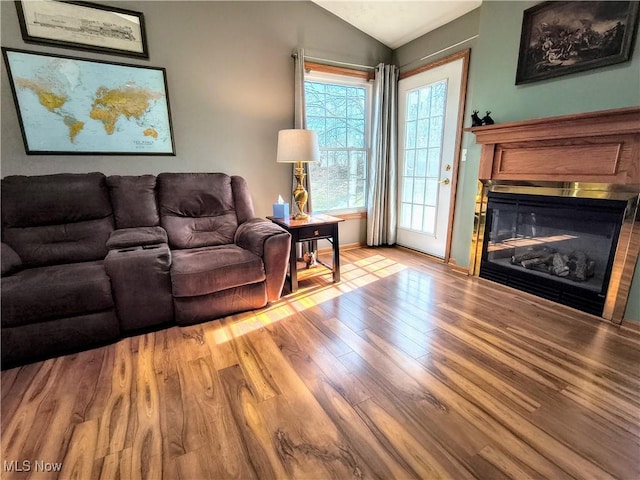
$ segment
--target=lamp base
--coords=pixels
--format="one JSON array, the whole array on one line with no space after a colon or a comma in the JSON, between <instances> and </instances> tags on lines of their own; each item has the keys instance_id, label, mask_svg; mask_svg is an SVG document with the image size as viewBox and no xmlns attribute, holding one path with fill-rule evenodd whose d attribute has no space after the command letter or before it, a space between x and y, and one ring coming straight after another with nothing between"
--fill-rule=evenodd
<instances>
[{"instance_id":1,"label":"lamp base","mask_svg":"<svg viewBox=\"0 0 640 480\"><path fill-rule=\"evenodd\" d=\"M295 220L307 220L312 217L308 214L304 213L297 213L294 217Z\"/></svg>"},{"instance_id":2,"label":"lamp base","mask_svg":"<svg viewBox=\"0 0 640 480\"><path fill-rule=\"evenodd\" d=\"M299 220L305 220L311 218L304 210L308 199L308 193L304 187L303 182L306 175L301 162L297 162L295 169L294 175L297 181L297 185L293 193L293 198L298 208L298 213L295 214L294 219Z\"/></svg>"}]
</instances>

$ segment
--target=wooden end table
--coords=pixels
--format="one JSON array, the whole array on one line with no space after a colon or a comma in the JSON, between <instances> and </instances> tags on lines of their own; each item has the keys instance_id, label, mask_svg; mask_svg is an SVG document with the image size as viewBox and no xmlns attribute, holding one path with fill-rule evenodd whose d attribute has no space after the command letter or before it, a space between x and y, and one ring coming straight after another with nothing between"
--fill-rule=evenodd
<instances>
[{"instance_id":1,"label":"wooden end table","mask_svg":"<svg viewBox=\"0 0 640 480\"><path fill-rule=\"evenodd\" d=\"M327 239L332 245L333 254L332 265L329 265L319 260L318 263L332 271L334 282L340 282L340 268L338 224L344 221L344 219L323 214L311 214L310 218L303 220L298 220L290 218L279 218L268 216L268 219L282 227L291 234L291 249L289 263L289 275L291 292L295 292L298 288L297 267L297 260L296 243L310 241L312 244L312 251L317 250L317 241L321 239Z\"/></svg>"}]
</instances>

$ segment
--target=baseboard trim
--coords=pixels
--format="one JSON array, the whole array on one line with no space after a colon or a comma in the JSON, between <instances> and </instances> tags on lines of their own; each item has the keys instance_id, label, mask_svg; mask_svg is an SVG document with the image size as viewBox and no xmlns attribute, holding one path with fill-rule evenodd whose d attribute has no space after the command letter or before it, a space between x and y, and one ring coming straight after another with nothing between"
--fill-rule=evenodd
<instances>
[{"instance_id":1,"label":"baseboard trim","mask_svg":"<svg viewBox=\"0 0 640 480\"><path fill-rule=\"evenodd\" d=\"M620 328L623 330L627 330L636 334L640 335L640 322L631 320L623 320L621 324L620 323Z\"/></svg>"},{"instance_id":2,"label":"baseboard trim","mask_svg":"<svg viewBox=\"0 0 640 480\"><path fill-rule=\"evenodd\" d=\"M366 243L358 242L354 242L356 243L340 244L340 251L345 251L366 247ZM330 247L319 248L318 253L322 254L325 253L332 253L333 249Z\"/></svg>"},{"instance_id":3,"label":"baseboard trim","mask_svg":"<svg viewBox=\"0 0 640 480\"><path fill-rule=\"evenodd\" d=\"M456 258L450 258L448 264L453 271L468 276L470 275L469 267L465 267L458 265L455 259Z\"/></svg>"}]
</instances>

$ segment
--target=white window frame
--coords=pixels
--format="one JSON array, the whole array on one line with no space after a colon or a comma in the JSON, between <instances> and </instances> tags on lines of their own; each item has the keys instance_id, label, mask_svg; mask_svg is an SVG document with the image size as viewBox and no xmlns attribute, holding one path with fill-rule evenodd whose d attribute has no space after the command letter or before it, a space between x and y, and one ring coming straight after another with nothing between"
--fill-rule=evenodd
<instances>
[{"instance_id":1,"label":"white window frame","mask_svg":"<svg viewBox=\"0 0 640 480\"><path fill-rule=\"evenodd\" d=\"M347 75L313 71L305 71L304 80L314 82L339 85L363 87L366 91L365 100L365 137L366 167L367 175L365 187L365 205L357 208L338 209L320 210L313 206L313 210L319 213L326 213L334 215L342 215L366 213L367 209L367 201L369 185L369 168L371 152L371 133L372 111L372 82L366 79ZM311 193L313 196L313 179L311 179ZM324 150L321 146L320 151Z\"/></svg>"}]
</instances>

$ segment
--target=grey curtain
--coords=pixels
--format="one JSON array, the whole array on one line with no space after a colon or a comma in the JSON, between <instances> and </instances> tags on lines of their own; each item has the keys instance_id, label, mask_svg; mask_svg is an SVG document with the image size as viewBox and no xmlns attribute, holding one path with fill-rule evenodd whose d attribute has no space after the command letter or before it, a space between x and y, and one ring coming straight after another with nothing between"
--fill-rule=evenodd
<instances>
[{"instance_id":1,"label":"grey curtain","mask_svg":"<svg viewBox=\"0 0 640 480\"><path fill-rule=\"evenodd\" d=\"M397 88L399 72L397 67L392 65L385 65L381 63L376 68L373 89L373 108L371 138L371 155L369 165L369 185L367 207L367 246L393 245L396 241L397 217L397 127Z\"/></svg>"},{"instance_id":2,"label":"grey curtain","mask_svg":"<svg viewBox=\"0 0 640 480\"><path fill-rule=\"evenodd\" d=\"M299 129L306 129L306 108L305 104L304 67L304 49L296 49L293 54L294 60L294 128ZM312 212L312 205L311 184L309 174L309 168L308 163L304 163L303 165L306 176L303 184L308 193L307 208L308 212ZM292 192L295 188L297 183L293 175L295 164L292 167ZM295 204L292 197L291 202L292 208Z\"/></svg>"}]
</instances>

